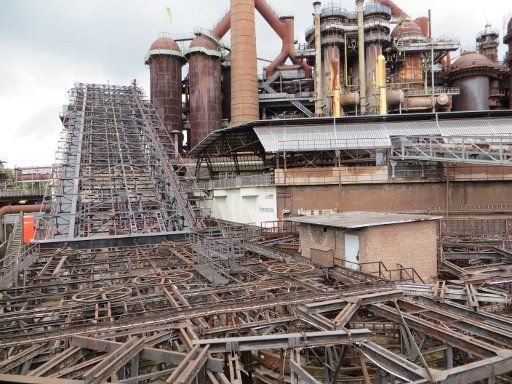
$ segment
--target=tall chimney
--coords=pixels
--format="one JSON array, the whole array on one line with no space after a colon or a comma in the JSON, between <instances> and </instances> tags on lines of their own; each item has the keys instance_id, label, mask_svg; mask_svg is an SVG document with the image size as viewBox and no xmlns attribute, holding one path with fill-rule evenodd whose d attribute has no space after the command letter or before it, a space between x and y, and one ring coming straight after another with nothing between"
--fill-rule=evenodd
<instances>
[{"instance_id":1,"label":"tall chimney","mask_svg":"<svg viewBox=\"0 0 512 384\"><path fill-rule=\"evenodd\" d=\"M257 72L256 34L255 23L255 7L254 0L231 0L231 91L231 114L231 124L236 125L259 119L258 79Z\"/></svg>"},{"instance_id":2,"label":"tall chimney","mask_svg":"<svg viewBox=\"0 0 512 384\"><path fill-rule=\"evenodd\" d=\"M314 8L314 17L315 39L315 88L316 92L315 111L316 116L323 116L323 85L322 56L321 33L321 1L317 1L313 4Z\"/></svg>"},{"instance_id":3,"label":"tall chimney","mask_svg":"<svg viewBox=\"0 0 512 384\"><path fill-rule=\"evenodd\" d=\"M356 0L358 17L358 45L359 75L358 73L359 79L360 109L362 115L366 114L366 89L365 56L365 47L364 24L364 0Z\"/></svg>"}]
</instances>

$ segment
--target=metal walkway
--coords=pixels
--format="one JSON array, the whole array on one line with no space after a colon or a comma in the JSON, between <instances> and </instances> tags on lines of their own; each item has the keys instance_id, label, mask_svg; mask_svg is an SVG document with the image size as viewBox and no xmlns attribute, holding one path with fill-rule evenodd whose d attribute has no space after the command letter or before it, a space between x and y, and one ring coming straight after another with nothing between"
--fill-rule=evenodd
<instances>
[{"instance_id":1,"label":"metal walkway","mask_svg":"<svg viewBox=\"0 0 512 384\"><path fill-rule=\"evenodd\" d=\"M151 104L146 100L141 89L134 86L121 86L86 84L77 84L70 92L70 103L62 120L64 126L56 159L62 165L54 170L50 199L44 203L51 205L51 214L40 224L38 239L70 239L106 236L178 232L202 227L202 218L198 200L199 193L180 158L176 157L174 144L167 131Z\"/></svg>"},{"instance_id":2,"label":"metal walkway","mask_svg":"<svg viewBox=\"0 0 512 384\"><path fill-rule=\"evenodd\" d=\"M441 162L474 164L508 166L512 166L512 136L446 136L442 137L436 136L404 136L391 138L392 143L391 158L397 160L419 160Z\"/></svg>"}]
</instances>

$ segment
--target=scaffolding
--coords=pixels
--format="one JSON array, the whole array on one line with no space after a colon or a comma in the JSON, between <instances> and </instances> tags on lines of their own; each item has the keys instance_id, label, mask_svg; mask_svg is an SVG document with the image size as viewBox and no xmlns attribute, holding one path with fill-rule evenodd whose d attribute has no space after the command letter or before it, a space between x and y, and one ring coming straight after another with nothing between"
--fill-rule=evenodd
<instances>
[{"instance_id":1,"label":"scaffolding","mask_svg":"<svg viewBox=\"0 0 512 384\"><path fill-rule=\"evenodd\" d=\"M173 141L151 105L145 98L141 89L134 86L121 86L86 84L76 84L70 92L70 102L66 114L62 116L63 128L57 156L58 167L54 168L50 196L44 203L51 206L51 215L39 224L38 238L43 239L69 239L105 236L176 232L199 226L202 214L194 197L199 193L187 171L176 154Z\"/></svg>"}]
</instances>

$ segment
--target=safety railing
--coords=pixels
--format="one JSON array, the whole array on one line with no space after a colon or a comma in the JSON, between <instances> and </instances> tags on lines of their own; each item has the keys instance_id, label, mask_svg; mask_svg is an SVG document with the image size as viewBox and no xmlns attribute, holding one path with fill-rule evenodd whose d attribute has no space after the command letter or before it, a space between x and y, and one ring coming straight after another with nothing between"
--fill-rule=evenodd
<instances>
[{"instance_id":1,"label":"safety railing","mask_svg":"<svg viewBox=\"0 0 512 384\"><path fill-rule=\"evenodd\" d=\"M343 260L343 265L348 268L360 271L374 275L380 278L392 281L397 281L417 283L418 282L425 283L424 281L414 268L410 267L405 267L398 263L398 268L394 269L388 269L382 261L374 262L370 262L360 263Z\"/></svg>"},{"instance_id":2,"label":"safety railing","mask_svg":"<svg viewBox=\"0 0 512 384\"><path fill-rule=\"evenodd\" d=\"M21 231L21 220L20 215L16 215L16 217L11 234L10 235L7 243L5 255L3 262L4 266L8 265L17 255L17 252L12 248L18 246L18 253L20 244L14 244L15 239L19 238Z\"/></svg>"},{"instance_id":3,"label":"safety railing","mask_svg":"<svg viewBox=\"0 0 512 384\"><path fill-rule=\"evenodd\" d=\"M356 138L338 139L334 138L324 139L308 139L286 140L278 141L278 146L279 152L294 151L302 152L306 151L327 150L334 150L338 149L343 150L373 148L390 148L390 144L389 139L385 137L373 138L367 137L369 138Z\"/></svg>"},{"instance_id":4,"label":"safety railing","mask_svg":"<svg viewBox=\"0 0 512 384\"><path fill-rule=\"evenodd\" d=\"M267 234L271 233L273 234L294 233L299 233L299 223L295 222L279 220L277 221L265 221L260 223L262 234Z\"/></svg>"},{"instance_id":5,"label":"safety railing","mask_svg":"<svg viewBox=\"0 0 512 384\"><path fill-rule=\"evenodd\" d=\"M268 174L263 174L243 176L237 176L230 178L221 179L215 180L211 180L207 182L199 183L199 187L207 190L220 189L238 188L246 186L262 186L275 184L275 179L273 173L266 173Z\"/></svg>"},{"instance_id":6,"label":"safety railing","mask_svg":"<svg viewBox=\"0 0 512 384\"><path fill-rule=\"evenodd\" d=\"M10 285L15 283L20 272L22 272L31 266L37 259L40 253L40 249L38 244L31 245L25 244L22 248L19 254L9 263L0 269L0 289L4 289Z\"/></svg>"}]
</instances>

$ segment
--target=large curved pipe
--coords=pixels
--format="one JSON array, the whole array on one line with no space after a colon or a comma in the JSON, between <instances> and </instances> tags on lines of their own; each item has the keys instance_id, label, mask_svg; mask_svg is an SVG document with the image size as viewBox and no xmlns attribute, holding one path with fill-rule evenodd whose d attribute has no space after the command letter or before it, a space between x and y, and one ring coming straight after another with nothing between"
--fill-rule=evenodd
<instances>
[{"instance_id":1,"label":"large curved pipe","mask_svg":"<svg viewBox=\"0 0 512 384\"><path fill-rule=\"evenodd\" d=\"M378 3L389 6L391 8L392 16L398 17L401 18L409 18L409 15L405 12L391 0L375 0L376 3Z\"/></svg>"},{"instance_id":2,"label":"large curved pipe","mask_svg":"<svg viewBox=\"0 0 512 384\"><path fill-rule=\"evenodd\" d=\"M10 205L12 206L7 206L0 208L0 242L1 243L5 242L3 230L1 230L1 227L3 227L3 223L4 217L7 214L21 213L21 212L25 213L29 213L40 212L44 206L41 205ZM49 207L44 210L49 210Z\"/></svg>"},{"instance_id":3,"label":"large curved pipe","mask_svg":"<svg viewBox=\"0 0 512 384\"><path fill-rule=\"evenodd\" d=\"M278 66L284 64L289 57L293 63L302 67L305 71L307 76L311 76L312 69L305 59L298 59L296 53L294 37L294 18L287 18L283 19L278 16L265 0L255 0L255 7L264 19L282 40L282 48L279 54L267 68L267 76L271 76L276 70Z\"/></svg>"},{"instance_id":4,"label":"large curved pipe","mask_svg":"<svg viewBox=\"0 0 512 384\"><path fill-rule=\"evenodd\" d=\"M311 76L312 71L312 67L308 64L306 59L298 59L296 53L294 37L294 19L290 18L282 20L274 11L265 0L255 0L255 7L265 20L282 40L282 48L279 54L267 68L267 75L270 76L275 72L278 66L284 64L289 57L294 64L301 66L305 71L307 77ZM212 35L219 39L223 38L231 28L231 11L228 11L224 16L212 29Z\"/></svg>"},{"instance_id":5,"label":"large curved pipe","mask_svg":"<svg viewBox=\"0 0 512 384\"><path fill-rule=\"evenodd\" d=\"M212 30L212 34L219 39L222 39L227 33L230 30L231 26L231 11L228 11L226 14L217 24Z\"/></svg>"}]
</instances>

